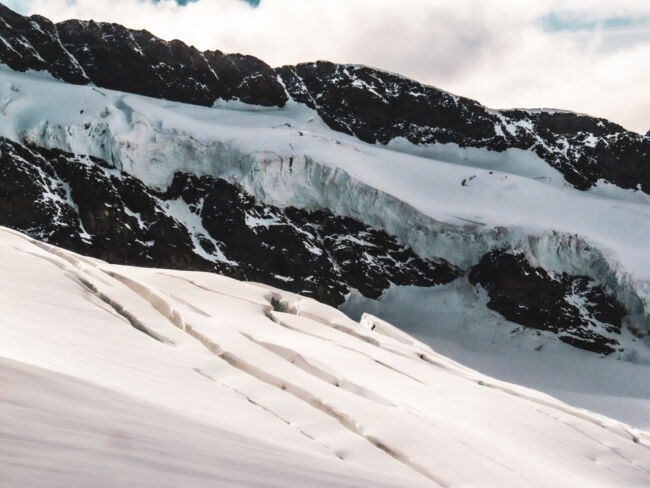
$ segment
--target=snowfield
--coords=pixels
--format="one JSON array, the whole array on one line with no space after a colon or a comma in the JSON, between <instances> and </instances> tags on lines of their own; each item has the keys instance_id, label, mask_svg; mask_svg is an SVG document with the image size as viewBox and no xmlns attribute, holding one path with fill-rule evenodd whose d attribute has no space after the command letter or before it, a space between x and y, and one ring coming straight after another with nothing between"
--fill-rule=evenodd
<instances>
[{"instance_id":1,"label":"snowfield","mask_svg":"<svg viewBox=\"0 0 650 488\"><path fill-rule=\"evenodd\" d=\"M395 327L368 314L356 323L341 312L310 299L258 284L241 282L213 274L115 266L45 244L0 227L0 486L317 486L646 487L650 482L650 435L625 424L569 405L536 391L495 380L448 359Z\"/></svg>"}]
</instances>

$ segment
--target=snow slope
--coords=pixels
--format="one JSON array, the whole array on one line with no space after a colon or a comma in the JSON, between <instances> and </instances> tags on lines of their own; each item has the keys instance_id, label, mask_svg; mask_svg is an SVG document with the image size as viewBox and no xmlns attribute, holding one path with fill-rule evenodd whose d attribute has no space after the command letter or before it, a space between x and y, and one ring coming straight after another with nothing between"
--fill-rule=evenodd
<instances>
[{"instance_id":1,"label":"snow slope","mask_svg":"<svg viewBox=\"0 0 650 488\"><path fill-rule=\"evenodd\" d=\"M116 266L70 253L1 227L0 232L0 433L0 486L231 486L541 486L647 486L650 481L650 435L614 420L569 406L541 393L490 378L450 360L387 323L367 314L357 323L330 306L262 285L240 282L213 274Z\"/></svg>"},{"instance_id":2,"label":"snow slope","mask_svg":"<svg viewBox=\"0 0 650 488\"><path fill-rule=\"evenodd\" d=\"M351 294L340 309L355 320L368 313L381 317L434 348L437 352L491 376L547 393L565 402L603 414L643 429L650 430L650 365L643 361L625 361L600 357L588 351L579 350L558 340L553 334L530 329L509 321L496 312L486 309L487 298L484 293L477 295L473 287L464 279L448 285L429 287L403 286L392 285L379 300L368 299L357 293Z\"/></svg>"}]
</instances>

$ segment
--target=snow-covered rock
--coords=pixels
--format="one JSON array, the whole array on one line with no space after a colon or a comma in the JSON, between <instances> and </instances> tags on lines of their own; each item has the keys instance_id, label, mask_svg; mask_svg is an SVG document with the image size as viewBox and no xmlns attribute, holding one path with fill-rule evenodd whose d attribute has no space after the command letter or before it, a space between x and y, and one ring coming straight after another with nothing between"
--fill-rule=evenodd
<instances>
[{"instance_id":1,"label":"snow-covered rock","mask_svg":"<svg viewBox=\"0 0 650 488\"><path fill-rule=\"evenodd\" d=\"M646 194L620 190L616 194L597 188L586 192L533 176L542 167L531 163L531 152L521 161L527 168L517 175L512 161L500 172L498 162L475 153L465 164L449 163L363 142L329 130L312 110L291 102L281 109L249 109L241 104L201 107L63 83L37 75L0 72L0 95L6 102L0 136L4 136L5 209L20 207L28 217L17 221L15 212L5 211L2 223L70 248L119 263L216 270L240 278L260 280L338 304L354 289L375 300L392 284L428 286L447 283L477 265L485 255L496 250L522 256L533 266L545 269L547 287L520 286L531 294L526 301L534 304L538 293L548 292L546 302L562 296L568 315L540 308L513 315L521 325L555 331L574 345L628 359L644 357L636 352L648 337L650 259L642 243L650 239ZM589 307L578 306L571 284L577 280L596 290ZM507 271L499 260L490 279L474 280L492 294L498 289L488 284ZM49 173L45 187L33 176L23 176L26 182L16 187L17 174ZM41 199L66 208L39 216ZM512 288L500 299L523 305ZM64 213L72 227L53 228ZM522 272L509 275L523 286L528 274ZM51 199L52 185L59 187L59 198ZM555 278L563 274L574 277L567 282ZM629 333L624 340L619 332L623 325ZM22 150L14 141L31 146ZM585 321L575 323L586 312Z\"/></svg>"},{"instance_id":2,"label":"snow-covered rock","mask_svg":"<svg viewBox=\"0 0 650 488\"><path fill-rule=\"evenodd\" d=\"M209 176L200 177L185 173L176 173L172 182L164 191L146 186L139 180L97 159L51 150L25 147L0 137L0 223L26 232L42 240L115 263L213 271L241 279L260 281L312 296L331 304L340 305L352 289L359 290L367 297L378 298L392 283L425 286L447 283L461 275L462 271L443 259L423 259L384 231L371 228L356 220L337 216L326 210L308 211L295 208L280 208L257 201L234 184Z\"/></svg>"}]
</instances>

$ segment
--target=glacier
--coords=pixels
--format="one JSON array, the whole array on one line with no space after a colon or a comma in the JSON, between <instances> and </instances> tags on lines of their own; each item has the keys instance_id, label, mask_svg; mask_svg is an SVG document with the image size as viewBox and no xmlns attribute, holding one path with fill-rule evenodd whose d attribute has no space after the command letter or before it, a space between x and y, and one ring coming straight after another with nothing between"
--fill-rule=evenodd
<instances>
[{"instance_id":1,"label":"glacier","mask_svg":"<svg viewBox=\"0 0 650 488\"><path fill-rule=\"evenodd\" d=\"M88 86L69 85L42 73L16 73L5 68L0 73L0 96L3 121L0 136L42 147L99 157L154 187L167 187L175 172L216 176L238 184L259 200L282 207L290 205L305 209L326 208L388 231L424 256L437 255L463 267L474 262L488 249L502 243L524 249L553 269L569 269L577 257L573 249L583 246L602 256L598 264L576 263L577 268L596 274L610 273L601 280L616 282L631 295L623 301L638 301L635 308L647 312L650 275L650 257L642 244L650 239L648 196L632 190L608 191L607 185L583 192L561 183L561 176L533 154L517 150L509 157L478 149L467 150L464 165L414 155L401 144L385 146L364 143L355 138L330 130L311 109L289 102L285 108L258 107L222 101L210 108L165 101ZM512 157L521 162L520 171L514 173ZM544 181L553 173L552 184ZM463 239L463 250L456 244Z\"/></svg>"},{"instance_id":2,"label":"glacier","mask_svg":"<svg viewBox=\"0 0 650 488\"><path fill-rule=\"evenodd\" d=\"M275 68L251 56L203 50L112 23L72 20L55 24L40 16L24 17L0 5L0 486L442 486L648 486L650 467L650 138L603 119L557 109L495 109L402 76L360 65L319 61Z\"/></svg>"},{"instance_id":3,"label":"glacier","mask_svg":"<svg viewBox=\"0 0 650 488\"><path fill-rule=\"evenodd\" d=\"M387 145L371 144L330 129L311 108L289 101L283 108L219 101L212 107L201 107L87 86L69 85L40 72L19 73L0 68L0 135L21 143L98 157L154 187L165 188L176 172L214 176L236 184L261 201L281 207L293 206L310 210L323 208L388 232L423 257L443 258L464 269L476 264L485 253L495 248L524 253L528 260L554 273L566 272L588 276L614 294L627 310L626 325L639 332L638 336L625 332L621 338L624 349L613 355L644 368L650 363L647 334L650 329L650 256L645 247L650 238L648 197L644 192L622 189L603 182L584 192L569 186L562 175L533 153L512 148L501 153L446 144L419 146L397 138ZM425 324L431 331L421 336L438 349L438 341L456 322L450 319L436 320L442 305L432 300L417 318L399 318L394 310L409 311L412 302L428 290L388 293L376 301L356 300L352 293L343 309L356 318L370 307L406 330L413 330L413 324ZM603 396L596 394L595 399L576 398L576 391L547 384L540 374L537 378L525 377L527 384L644 427L650 423L649 393L640 381L623 381L622 400L601 408ZM473 336L482 337L481 326L501 344L509 342L509 332L517 327L484 311L472 318ZM501 347L492 364L495 375L517 381L525 378L509 375L511 360L526 365L524 372L537 367L538 360L528 356L516 357ZM463 353L456 345L464 342L467 350L475 350L479 341L466 338L444 350L472 364L480 356ZM616 366L579 359L578 370L599 376ZM468 298L469 289L454 285L447 288L457 304ZM528 348L531 338L522 338L515 348L525 347L534 356L538 344ZM481 352L493 351L488 342ZM525 337L539 332L522 332ZM397 303L390 296L403 297Z\"/></svg>"}]
</instances>

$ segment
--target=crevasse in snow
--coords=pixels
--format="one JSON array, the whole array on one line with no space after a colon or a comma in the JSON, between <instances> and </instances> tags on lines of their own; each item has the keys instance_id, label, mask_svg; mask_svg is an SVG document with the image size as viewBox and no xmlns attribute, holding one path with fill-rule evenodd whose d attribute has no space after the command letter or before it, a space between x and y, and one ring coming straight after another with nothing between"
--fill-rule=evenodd
<instances>
[{"instance_id":1,"label":"crevasse in snow","mask_svg":"<svg viewBox=\"0 0 650 488\"><path fill-rule=\"evenodd\" d=\"M164 482L182 486L247 485L284 486L290 482L315 486L454 486L477 484L488 487L547 486L641 487L647 484L650 462L647 433L603 416L572 407L540 392L496 380L450 360L381 319L365 314L358 323L337 310L309 299L260 284L241 282L213 274L109 265L40 242L0 227L0 298L3 319L0 323L0 377L5 386L0 413L12 422L0 422L0 435L8 454L0 457L1 478L10 485L47 486L51 484L160 486Z\"/></svg>"}]
</instances>

